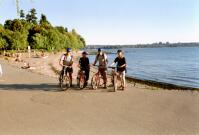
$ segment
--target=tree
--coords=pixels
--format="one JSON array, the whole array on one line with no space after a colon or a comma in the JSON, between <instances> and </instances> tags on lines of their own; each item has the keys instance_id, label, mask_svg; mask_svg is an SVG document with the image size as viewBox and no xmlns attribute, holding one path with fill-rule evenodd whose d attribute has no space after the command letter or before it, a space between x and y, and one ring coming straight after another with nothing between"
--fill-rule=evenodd
<instances>
[{"instance_id":1,"label":"tree","mask_svg":"<svg viewBox=\"0 0 199 135\"><path fill-rule=\"evenodd\" d=\"M33 8L33 10L32 8L26 16L26 21L34 24L37 24L37 20L36 13L37 15L36 10L36 9Z\"/></svg>"},{"instance_id":2,"label":"tree","mask_svg":"<svg viewBox=\"0 0 199 135\"><path fill-rule=\"evenodd\" d=\"M25 18L25 14L23 10L20 10L20 18L23 19Z\"/></svg>"},{"instance_id":3,"label":"tree","mask_svg":"<svg viewBox=\"0 0 199 135\"><path fill-rule=\"evenodd\" d=\"M61 33L63 34L67 32L66 31L64 27L62 26L56 26L55 28Z\"/></svg>"},{"instance_id":4,"label":"tree","mask_svg":"<svg viewBox=\"0 0 199 135\"><path fill-rule=\"evenodd\" d=\"M4 28L7 29L11 29L12 24L12 20L6 20L4 24Z\"/></svg>"},{"instance_id":5,"label":"tree","mask_svg":"<svg viewBox=\"0 0 199 135\"><path fill-rule=\"evenodd\" d=\"M12 21L11 25L11 29L9 30L15 31L19 31L20 33L23 29L23 26L20 20L16 19Z\"/></svg>"},{"instance_id":6,"label":"tree","mask_svg":"<svg viewBox=\"0 0 199 135\"><path fill-rule=\"evenodd\" d=\"M1 36L0 37L0 49L4 49L5 48L7 43L5 39Z\"/></svg>"},{"instance_id":7,"label":"tree","mask_svg":"<svg viewBox=\"0 0 199 135\"><path fill-rule=\"evenodd\" d=\"M41 15L40 22L39 20L40 25L44 23L49 23L47 19L46 15L42 14Z\"/></svg>"},{"instance_id":8,"label":"tree","mask_svg":"<svg viewBox=\"0 0 199 135\"><path fill-rule=\"evenodd\" d=\"M74 49L77 49L85 47L85 41L83 37L77 33L74 29L70 32L69 33L67 27L59 26L53 27L47 19L47 17L43 14L42 14L38 25L37 22L36 11L35 9L31 9L28 13L29 14L25 15L23 10L20 11L20 18L22 19L6 20L3 27L0 23L0 49L4 48L7 49L18 49L22 50L27 48L28 45L35 49L44 49L50 51L55 51L53 50L59 51L65 48L70 47Z\"/></svg>"},{"instance_id":9,"label":"tree","mask_svg":"<svg viewBox=\"0 0 199 135\"><path fill-rule=\"evenodd\" d=\"M12 37L10 47L10 49L18 50L22 50L26 49L28 45L27 40L27 35L24 34L17 31L18 32L13 32L11 36Z\"/></svg>"}]
</instances>

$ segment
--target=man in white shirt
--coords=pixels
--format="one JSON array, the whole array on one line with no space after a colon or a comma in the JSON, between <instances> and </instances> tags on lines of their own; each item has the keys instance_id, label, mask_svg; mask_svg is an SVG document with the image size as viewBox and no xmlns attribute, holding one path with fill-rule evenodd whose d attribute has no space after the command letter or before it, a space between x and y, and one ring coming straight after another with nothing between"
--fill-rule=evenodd
<instances>
[{"instance_id":1,"label":"man in white shirt","mask_svg":"<svg viewBox=\"0 0 199 135\"><path fill-rule=\"evenodd\" d=\"M107 55L103 52L101 48L100 49L99 47L98 52L97 54L93 65L95 66L98 61L99 63L99 68L98 69L100 73L103 78L104 83L104 87L106 90L107 86L107 66L108 62Z\"/></svg>"},{"instance_id":2,"label":"man in white shirt","mask_svg":"<svg viewBox=\"0 0 199 135\"><path fill-rule=\"evenodd\" d=\"M62 67L62 69L60 77L64 78L63 77L64 73L64 68L65 70L66 76L68 73L71 81L71 87L72 85L72 79L73 67L72 69L73 61L73 57L71 53L72 49L71 51L71 48L67 48L66 50L67 52L61 56L59 63Z\"/></svg>"}]
</instances>

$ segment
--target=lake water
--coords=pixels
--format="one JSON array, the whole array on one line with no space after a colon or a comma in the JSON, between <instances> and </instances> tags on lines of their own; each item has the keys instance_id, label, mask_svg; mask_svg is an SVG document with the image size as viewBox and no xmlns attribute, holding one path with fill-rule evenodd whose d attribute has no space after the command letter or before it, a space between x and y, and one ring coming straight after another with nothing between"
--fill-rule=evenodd
<instances>
[{"instance_id":1,"label":"lake water","mask_svg":"<svg viewBox=\"0 0 199 135\"><path fill-rule=\"evenodd\" d=\"M126 56L128 66L127 71L127 75L141 79L151 80L160 82L164 82L172 84L176 84L178 85L199 88L199 47L177 47L173 48L127 48L123 49L125 52L125 58ZM109 64L113 61L116 55L117 54L108 54L109 62ZM92 62L94 60L94 56L90 56ZM118 51L113 49L114 50L107 50L113 52L114 52Z\"/></svg>"}]
</instances>

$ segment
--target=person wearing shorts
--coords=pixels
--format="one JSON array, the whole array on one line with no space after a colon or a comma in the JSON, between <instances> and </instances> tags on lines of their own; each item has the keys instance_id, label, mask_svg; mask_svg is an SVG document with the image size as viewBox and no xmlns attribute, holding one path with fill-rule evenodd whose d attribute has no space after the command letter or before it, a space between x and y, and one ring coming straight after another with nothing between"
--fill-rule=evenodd
<instances>
[{"instance_id":1,"label":"person wearing shorts","mask_svg":"<svg viewBox=\"0 0 199 135\"><path fill-rule=\"evenodd\" d=\"M67 48L66 51L66 53L61 56L59 63L62 67L62 70L60 76L61 77L63 78L64 72L64 68L65 70L66 76L68 73L71 81L71 87L72 85L72 81L73 67L72 69L73 61L73 57L71 53L72 49L71 51L71 48Z\"/></svg>"},{"instance_id":2,"label":"person wearing shorts","mask_svg":"<svg viewBox=\"0 0 199 135\"><path fill-rule=\"evenodd\" d=\"M108 62L107 55L103 52L101 48L100 49L99 47L98 52L97 54L93 65L95 66L96 63L99 62L99 69L98 69L100 73L103 78L104 83L104 87L106 90L107 86L107 66Z\"/></svg>"},{"instance_id":3,"label":"person wearing shorts","mask_svg":"<svg viewBox=\"0 0 199 135\"><path fill-rule=\"evenodd\" d=\"M118 50L117 53L118 56L116 57L114 61L111 65L113 66L113 65L117 64L117 72L118 74L121 78L121 89L124 90L126 84L125 83L126 66L126 59L125 58L122 50Z\"/></svg>"}]
</instances>

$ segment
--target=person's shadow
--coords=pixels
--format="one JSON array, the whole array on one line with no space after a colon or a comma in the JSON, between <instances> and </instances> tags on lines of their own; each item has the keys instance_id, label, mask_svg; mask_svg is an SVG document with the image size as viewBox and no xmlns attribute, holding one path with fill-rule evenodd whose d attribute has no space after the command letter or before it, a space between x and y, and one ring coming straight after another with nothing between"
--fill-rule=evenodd
<instances>
[{"instance_id":1,"label":"person's shadow","mask_svg":"<svg viewBox=\"0 0 199 135\"><path fill-rule=\"evenodd\" d=\"M15 91L44 91L57 92L68 91L73 92L77 91L86 92L84 91L91 92L110 92L110 90L106 89L99 88L98 90L94 90L90 87L92 86L89 86L85 87L87 88L81 89L75 85L74 85L70 88L62 90L57 83L44 83L42 84L0 84L0 90Z\"/></svg>"},{"instance_id":2,"label":"person's shadow","mask_svg":"<svg viewBox=\"0 0 199 135\"><path fill-rule=\"evenodd\" d=\"M0 84L0 90L6 90L25 91L37 90L40 91L38 90L47 91L60 91L58 84Z\"/></svg>"}]
</instances>

